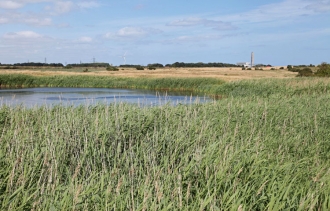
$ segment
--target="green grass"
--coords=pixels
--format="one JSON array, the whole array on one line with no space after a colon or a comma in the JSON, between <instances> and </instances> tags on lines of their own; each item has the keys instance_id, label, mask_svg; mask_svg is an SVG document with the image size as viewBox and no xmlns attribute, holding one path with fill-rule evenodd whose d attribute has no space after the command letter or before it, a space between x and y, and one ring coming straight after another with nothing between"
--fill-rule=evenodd
<instances>
[{"instance_id":1,"label":"green grass","mask_svg":"<svg viewBox=\"0 0 330 211\"><path fill-rule=\"evenodd\" d=\"M227 97L211 103L173 106L145 107L121 103L110 105L103 105L72 107L37 107L31 108L2 106L0 112L0 210L255 210L329 210L330 206L330 121L329 86L326 80L320 80L314 79L269 80L246 81L209 85L201 84L202 90L216 90ZM163 79L166 86L179 87ZM160 87L159 83L155 83L154 87Z\"/></svg>"},{"instance_id":2,"label":"green grass","mask_svg":"<svg viewBox=\"0 0 330 211\"><path fill-rule=\"evenodd\" d=\"M197 91L204 86L209 85L217 85L225 83L220 80L213 79L207 78L189 78L185 79L175 78L162 78L158 79L152 78L125 78L115 77L93 76L33 76L18 74L2 74L0 77L0 85L4 87L73 87L84 87L107 88L128 88L151 89L183 90L195 90Z\"/></svg>"},{"instance_id":3,"label":"green grass","mask_svg":"<svg viewBox=\"0 0 330 211\"><path fill-rule=\"evenodd\" d=\"M158 90L181 91L187 91L205 94L218 97L227 97L231 96L236 97L250 97L252 96L267 97L274 95L282 95L289 96L316 93L320 94L325 93L329 93L330 89L330 83L329 79L315 78L270 79L246 80L226 83L220 80L209 78L125 78L115 77L93 76L33 76L18 74L2 74L0 77L0 86L5 87L83 87L106 88L122 88L143 89Z\"/></svg>"}]
</instances>

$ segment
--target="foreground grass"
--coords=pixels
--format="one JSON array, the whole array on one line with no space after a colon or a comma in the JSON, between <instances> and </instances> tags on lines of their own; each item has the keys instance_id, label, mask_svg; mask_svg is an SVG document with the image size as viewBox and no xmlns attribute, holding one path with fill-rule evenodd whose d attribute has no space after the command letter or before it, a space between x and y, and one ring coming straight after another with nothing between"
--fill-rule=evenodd
<instances>
[{"instance_id":1,"label":"foreground grass","mask_svg":"<svg viewBox=\"0 0 330 211\"><path fill-rule=\"evenodd\" d=\"M21 107L0 107L0 210L247 210L329 210L330 206L330 138L329 94L323 91L291 96L285 95L272 95L268 98L260 97L230 97L214 103L141 108L134 105L125 104L72 107L57 106L52 108L45 107L28 109Z\"/></svg>"}]
</instances>

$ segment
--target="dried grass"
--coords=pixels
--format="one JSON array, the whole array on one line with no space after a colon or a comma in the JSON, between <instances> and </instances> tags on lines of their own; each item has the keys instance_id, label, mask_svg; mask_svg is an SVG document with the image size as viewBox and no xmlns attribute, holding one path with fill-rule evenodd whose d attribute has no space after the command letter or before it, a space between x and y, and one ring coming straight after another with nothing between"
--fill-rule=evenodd
<instances>
[{"instance_id":1,"label":"dried grass","mask_svg":"<svg viewBox=\"0 0 330 211\"><path fill-rule=\"evenodd\" d=\"M37 76L69 75L82 75L105 76L130 77L133 78L171 78L175 77L182 78L214 78L223 80L228 81L232 81L248 79L275 78L294 78L297 74L297 73L286 71L288 70L270 70L270 68L264 68L264 70L241 70L241 68L177 68L149 70L139 71L134 68L120 68L119 71L108 71L104 68L89 68L89 72L85 73L79 68L73 70L67 71L61 68L51 68L47 69L5 70L0 70L0 74L5 74L16 73Z\"/></svg>"}]
</instances>

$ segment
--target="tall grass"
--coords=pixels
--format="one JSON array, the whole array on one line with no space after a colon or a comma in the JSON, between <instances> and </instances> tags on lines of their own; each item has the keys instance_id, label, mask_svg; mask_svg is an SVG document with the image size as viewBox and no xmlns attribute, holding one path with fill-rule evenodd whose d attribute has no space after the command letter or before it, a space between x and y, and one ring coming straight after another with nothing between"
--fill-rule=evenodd
<instances>
[{"instance_id":1,"label":"tall grass","mask_svg":"<svg viewBox=\"0 0 330 211\"><path fill-rule=\"evenodd\" d=\"M183 90L198 90L198 87L203 85L210 84L218 85L224 83L223 81L215 79L205 78L147 78L125 78L115 77L93 76L34 76L18 74L2 74L0 77L0 85L4 87L39 87L43 86L52 87L83 87L106 88L130 88L153 89Z\"/></svg>"},{"instance_id":2,"label":"tall grass","mask_svg":"<svg viewBox=\"0 0 330 211\"><path fill-rule=\"evenodd\" d=\"M217 79L207 78L125 78L115 77L93 76L33 76L18 74L2 74L0 77L0 86L5 87L83 87L106 88L122 88L145 89L158 90L181 91L187 91L206 94L211 96L222 97L248 97L252 96L267 97L274 95L283 95L288 96L317 93L318 94L329 93L330 89L330 79L324 78L304 78L282 79L269 79L247 80L232 82L225 82Z\"/></svg>"},{"instance_id":3,"label":"tall grass","mask_svg":"<svg viewBox=\"0 0 330 211\"><path fill-rule=\"evenodd\" d=\"M43 107L36 107L29 109L22 107L0 107L0 210L285 210L329 210L330 206L330 138L329 93L307 95L258 97L231 97L211 103L173 106L167 105L159 107L140 107L133 105L123 104L70 107L56 106L51 108Z\"/></svg>"},{"instance_id":4,"label":"tall grass","mask_svg":"<svg viewBox=\"0 0 330 211\"><path fill-rule=\"evenodd\" d=\"M215 86L213 85L209 92L215 95L222 95L236 97L249 97L253 96L264 97L268 97L274 95L289 96L307 94L322 94L330 92L330 79L320 78L293 78L291 79L262 79L250 80L236 81L222 84L222 85Z\"/></svg>"}]
</instances>

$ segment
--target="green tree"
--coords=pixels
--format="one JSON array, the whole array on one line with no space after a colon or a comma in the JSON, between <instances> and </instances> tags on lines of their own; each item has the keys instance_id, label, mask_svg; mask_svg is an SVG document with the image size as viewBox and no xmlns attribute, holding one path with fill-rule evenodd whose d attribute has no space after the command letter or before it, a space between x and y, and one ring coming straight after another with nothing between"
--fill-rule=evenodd
<instances>
[{"instance_id":1,"label":"green tree","mask_svg":"<svg viewBox=\"0 0 330 211\"><path fill-rule=\"evenodd\" d=\"M324 77L330 77L330 64L328 64L324 62L320 65L319 66L319 67L315 74L315 76Z\"/></svg>"},{"instance_id":2,"label":"green tree","mask_svg":"<svg viewBox=\"0 0 330 211\"><path fill-rule=\"evenodd\" d=\"M298 72L297 78L298 77L308 77L313 76L313 71L309 68L305 67L307 68L300 69Z\"/></svg>"}]
</instances>

